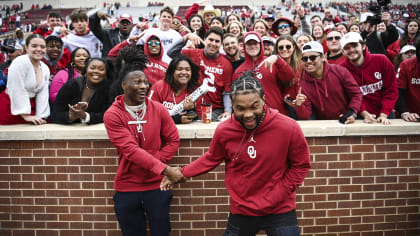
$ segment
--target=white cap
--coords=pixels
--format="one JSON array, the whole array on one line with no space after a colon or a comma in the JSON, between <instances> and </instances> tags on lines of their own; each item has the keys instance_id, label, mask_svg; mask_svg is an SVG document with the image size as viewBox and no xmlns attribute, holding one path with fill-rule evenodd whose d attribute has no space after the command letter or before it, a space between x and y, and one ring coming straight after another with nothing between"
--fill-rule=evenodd
<instances>
[{"instance_id":1,"label":"white cap","mask_svg":"<svg viewBox=\"0 0 420 236\"><path fill-rule=\"evenodd\" d=\"M260 42L260 38L255 34L251 33L251 34L246 35L244 39L244 43L246 43L251 40L256 40L254 41Z\"/></svg>"},{"instance_id":2,"label":"white cap","mask_svg":"<svg viewBox=\"0 0 420 236\"><path fill-rule=\"evenodd\" d=\"M264 41L268 41L274 44L275 44L275 42L274 38L273 38L269 36L263 36L262 39L263 43Z\"/></svg>"},{"instance_id":3,"label":"white cap","mask_svg":"<svg viewBox=\"0 0 420 236\"><path fill-rule=\"evenodd\" d=\"M366 22L368 17L370 16L374 16L374 14L369 12L364 12L366 13L362 13L360 17L360 21L359 22L361 23Z\"/></svg>"},{"instance_id":4,"label":"white cap","mask_svg":"<svg viewBox=\"0 0 420 236\"><path fill-rule=\"evenodd\" d=\"M323 47L319 42L315 41L311 41L307 43L305 43L302 47L302 54L306 53L307 52L317 52L322 54L323 56L324 52Z\"/></svg>"},{"instance_id":5,"label":"white cap","mask_svg":"<svg viewBox=\"0 0 420 236\"><path fill-rule=\"evenodd\" d=\"M406 45L401 49L400 54L406 53L407 51L414 50L415 52L416 49L417 48L411 45Z\"/></svg>"},{"instance_id":6,"label":"white cap","mask_svg":"<svg viewBox=\"0 0 420 236\"><path fill-rule=\"evenodd\" d=\"M364 41L363 40L360 34L356 32L349 32L342 37L340 41L342 49L349 43L358 43L362 41Z\"/></svg>"}]
</instances>

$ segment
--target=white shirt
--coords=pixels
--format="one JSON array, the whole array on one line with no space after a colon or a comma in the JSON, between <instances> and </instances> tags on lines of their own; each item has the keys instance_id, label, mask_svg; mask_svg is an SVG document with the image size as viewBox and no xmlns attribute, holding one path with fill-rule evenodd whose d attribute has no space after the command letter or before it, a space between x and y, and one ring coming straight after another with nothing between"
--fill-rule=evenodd
<instances>
[{"instance_id":1,"label":"white shirt","mask_svg":"<svg viewBox=\"0 0 420 236\"><path fill-rule=\"evenodd\" d=\"M49 80L50 72L48 67L42 62L40 61L43 79L42 83L38 87L34 67L27 54L18 57L13 60L8 71L8 75L7 92L10 98L11 104L11 113L14 115L27 114L31 114L31 108L30 99L35 97L36 112L35 115L42 118L46 118L50 115L49 102Z\"/></svg>"},{"instance_id":2,"label":"white shirt","mask_svg":"<svg viewBox=\"0 0 420 236\"><path fill-rule=\"evenodd\" d=\"M87 49L89 51L91 58L96 57L101 57L102 53L101 54L102 46L102 42L90 31L88 34L84 35L76 35L75 33L71 33L66 36L67 37L62 38L64 44L64 48L67 48L71 52L78 47L82 47ZM60 26L54 27L53 35L60 37L60 30L59 32L60 27L58 27Z\"/></svg>"}]
</instances>

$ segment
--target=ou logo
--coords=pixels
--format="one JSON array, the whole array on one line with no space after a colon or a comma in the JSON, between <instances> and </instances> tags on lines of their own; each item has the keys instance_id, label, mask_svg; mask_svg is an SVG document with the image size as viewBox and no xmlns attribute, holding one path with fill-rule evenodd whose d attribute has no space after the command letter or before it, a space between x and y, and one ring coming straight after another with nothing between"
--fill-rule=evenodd
<instances>
[{"instance_id":1,"label":"ou logo","mask_svg":"<svg viewBox=\"0 0 420 236\"><path fill-rule=\"evenodd\" d=\"M254 147L255 146L248 146L248 154L250 158L255 159L256 157L256 151Z\"/></svg>"},{"instance_id":2,"label":"ou logo","mask_svg":"<svg viewBox=\"0 0 420 236\"><path fill-rule=\"evenodd\" d=\"M260 72L256 72L256 76L260 81L262 78L262 74Z\"/></svg>"}]
</instances>

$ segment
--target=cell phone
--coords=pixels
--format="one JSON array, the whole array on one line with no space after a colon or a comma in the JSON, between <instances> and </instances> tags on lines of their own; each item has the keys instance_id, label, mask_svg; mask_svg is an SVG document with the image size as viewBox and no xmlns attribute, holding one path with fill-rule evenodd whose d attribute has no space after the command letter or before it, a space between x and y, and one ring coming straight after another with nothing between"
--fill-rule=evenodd
<instances>
[{"instance_id":1,"label":"cell phone","mask_svg":"<svg viewBox=\"0 0 420 236\"><path fill-rule=\"evenodd\" d=\"M286 102L293 103L294 100L290 97L285 97L284 100Z\"/></svg>"},{"instance_id":2,"label":"cell phone","mask_svg":"<svg viewBox=\"0 0 420 236\"><path fill-rule=\"evenodd\" d=\"M197 117L197 113L195 112L189 112L185 115L192 119L195 119Z\"/></svg>"}]
</instances>

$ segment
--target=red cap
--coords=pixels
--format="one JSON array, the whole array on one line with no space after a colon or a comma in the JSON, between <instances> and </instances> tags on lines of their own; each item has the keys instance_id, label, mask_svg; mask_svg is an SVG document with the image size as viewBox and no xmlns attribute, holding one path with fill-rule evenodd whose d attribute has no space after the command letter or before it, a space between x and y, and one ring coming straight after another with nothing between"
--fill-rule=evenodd
<instances>
[{"instance_id":1,"label":"red cap","mask_svg":"<svg viewBox=\"0 0 420 236\"><path fill-rule=\"evenodd\" d=\"M120 15L119 22L121 22L123 20L128 20L131 24L133 23L132 16L130 14L124 13Z\"/></svg>"}]
</instances>

